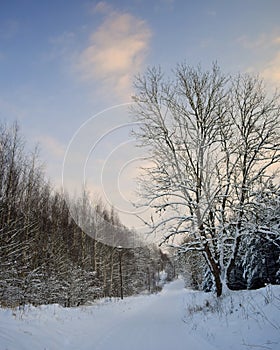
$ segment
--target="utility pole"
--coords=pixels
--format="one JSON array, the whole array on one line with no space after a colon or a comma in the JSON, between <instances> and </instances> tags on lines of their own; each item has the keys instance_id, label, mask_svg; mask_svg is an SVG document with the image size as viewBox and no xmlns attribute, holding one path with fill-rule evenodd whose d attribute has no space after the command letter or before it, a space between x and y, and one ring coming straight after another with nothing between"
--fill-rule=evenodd
<instances>
[{"instance_id":1,"label":"utility pole","mask_svg":"<svg viewBox=\"0 0 280 350\"><path fill-rule=\"evenodd\" d=\"M119 253L119 271L120 287L120 296L122 300L123 298L123 282L122 265L122 246L118 246L117 248Z\"/></svg>"}]
</instances>

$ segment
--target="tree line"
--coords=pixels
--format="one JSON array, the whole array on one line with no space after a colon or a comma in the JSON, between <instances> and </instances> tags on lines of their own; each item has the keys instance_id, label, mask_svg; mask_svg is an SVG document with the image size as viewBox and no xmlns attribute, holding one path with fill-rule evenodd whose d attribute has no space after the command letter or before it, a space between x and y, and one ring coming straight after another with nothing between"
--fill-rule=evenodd
<instances>
[{"instance_id":1,"label":"tree line","mask_svg":"<svg viewBox=\"0 0 280 350\"><path fill-rule=\"evenodd\" d=\"M155 246L133 248L121 250L101 243L84 233L76 221L86 219L99 236L110 228L116 236L129 230L120 221L113 209L107 208L101 200L96 200L93 209L89 202L89 196L86 191L78 198L70 200L67 195L53 188L47 180L36 149L28 153L17 123L10 126L0 124L0 304L4 306L24 305L30 303L36 305L41 304L58 303L65 306L79 305L103 297L116 297L130 295L147 290L151 292L160 289L160 271L168 270L168 278L172 278L172 266L168 257ZM76 212L75 221L69 212L69 199ZM122 269L120 274L120 263Z\"/></svg>"}]
</instances>

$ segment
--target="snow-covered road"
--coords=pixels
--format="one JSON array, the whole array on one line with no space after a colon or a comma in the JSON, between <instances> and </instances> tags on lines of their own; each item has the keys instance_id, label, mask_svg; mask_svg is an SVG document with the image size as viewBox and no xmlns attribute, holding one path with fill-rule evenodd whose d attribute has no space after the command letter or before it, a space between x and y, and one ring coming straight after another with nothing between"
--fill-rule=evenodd
<instances>
[{"instance_id":1,"label":"snow-covered road","mask_svg":"<svg viewBox=\"0 0 280 350\"><path fill-rule=\"evenodd\" d=\"M156 350L154 349L169 350L173 349L180 350L184 350L188 349L193 350L206 348L205 344L201 339L198 343L197 338L193 338L188 329L183 321L184 311L183 303L185 291L183 281L179 280L165 286L164 290L159 294L140 300L138 304L136 299L135 301L120 317L108 332L103 332L97 345L94 349L99 350L119 349L126 350L139 349L144 350Z\"/></svg>"},{"instance_id":2,"label":"snow-covered road","mask_svg":"<svg viewBox=\"0 0 280 350\"><path fill-rule=\"evenodd\" d=\"M280 287L276 286L271 290L271 295L269 290L233 292L218 305L217 299L209 294L184 289L184 281L178 280L164 286L163 291L155 295L145 295L110 301L103 300L92 306L73 308L63 308L57 305L42 306L37 308L30 306L22 310L0 309L0 350L87 350L199 350L230 349L239 350L260 347L266 349L279 349L280 337L279 304ZM201 309L200 305L206 305L206 299L211 306L215 306L218 311L210 312L206 308ZM193 313L194 308L198 311Z\"/></svg>"}]
</instances>

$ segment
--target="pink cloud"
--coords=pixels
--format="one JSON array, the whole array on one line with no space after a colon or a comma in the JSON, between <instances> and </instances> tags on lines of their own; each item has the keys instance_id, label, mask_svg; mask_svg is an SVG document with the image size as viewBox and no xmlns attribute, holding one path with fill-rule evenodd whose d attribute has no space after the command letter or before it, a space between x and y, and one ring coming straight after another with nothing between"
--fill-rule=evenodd
<instances>
[{"instance_id":1,"label":"pink cloud","mask_svg":"<svg viewBox=\"0 0 280 350\"><path fill-rule=\"evenodd\" d=\"M261 73L262 77L274 86L279 88L280 84L280 51L278 51L278 52L271 61L268 62L264 68Z\"/></svg>"},{"instance_id":2,"label":"pink cloud","mask_svg":"<svg viewBox=\"0 0 280 350\"><path fill-rule=\"evenodd\" d=\"M52 155L58 158L62 158L64 156L65 152L65 146L63 145L57 140L50 136L46 135L42 135L37 139L44 148L46 150Z\"/></svg>"},{"instance_id":3,"label":"pink cloud","mask_svg":"<svg viewBox=\"0 0 280 350\"><path fill-rule=\"evenodd\" d=\"M103 2L97 5L99 11L107 12L104 21L90 37L89 44L80 55L79 66L83 78L89 80L100 81L102 87L111 91L122 98L127 99L131 92L132 77L140 71L143 66L148 51L151 32L145 21L139 19L128 13L121 13L114 11Z\"/></svg>"}]
</instances>

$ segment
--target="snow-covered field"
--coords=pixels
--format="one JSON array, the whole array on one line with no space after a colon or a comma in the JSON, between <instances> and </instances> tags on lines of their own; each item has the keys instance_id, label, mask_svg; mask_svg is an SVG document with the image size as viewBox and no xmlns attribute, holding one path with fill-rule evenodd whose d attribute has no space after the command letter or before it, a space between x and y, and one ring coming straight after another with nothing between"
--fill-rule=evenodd
<instances>
[{"instance_id":1,"label":"snow-covered field","mask_svg":"<svg viewBox=\"0 0 280 350\"><path fill-rule=\"evenodd\" d=\"M22 309L0 309L0 350L46 349L51 350L59 349L92 350L180 350L243 349L280 349L280 286L269 286L263 289L256 291L231 292L219 301L212 295L184 289L183 280L177 280L165 286L162 292L156 295L145 295L127 298L122 301L101 301L92 306L73 308L63 308L57 305L52 305L37 307L29 306Z\"/></svg>"}]
</instances>

